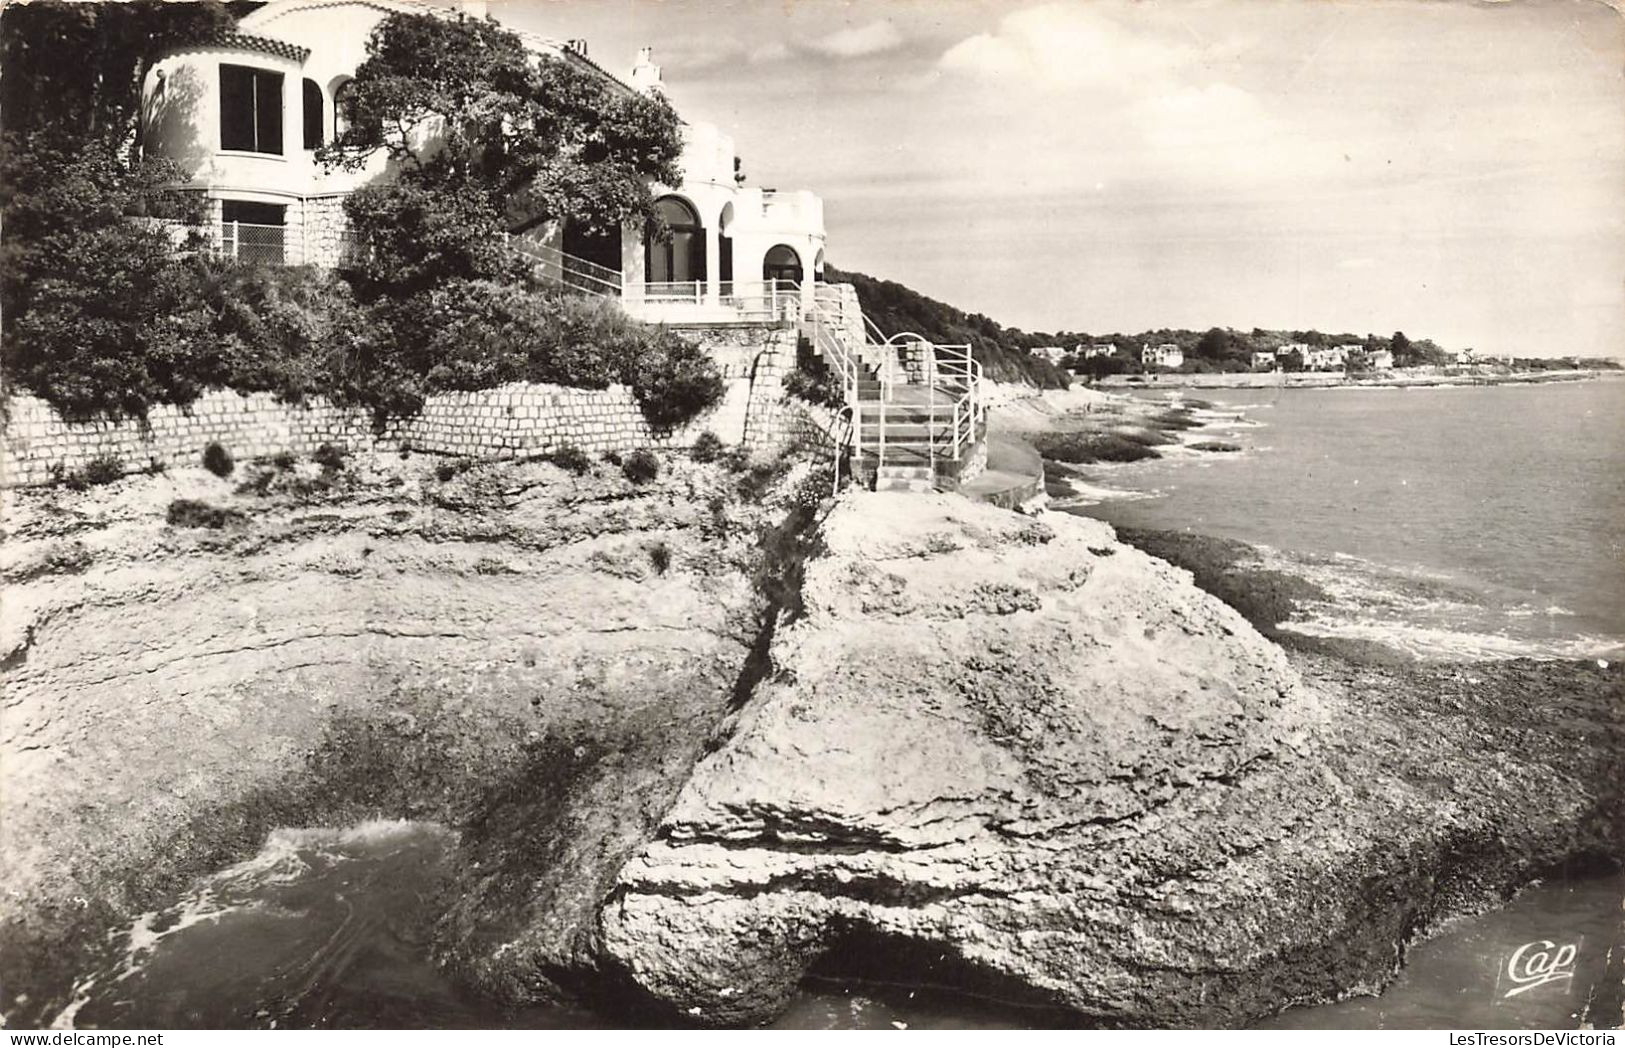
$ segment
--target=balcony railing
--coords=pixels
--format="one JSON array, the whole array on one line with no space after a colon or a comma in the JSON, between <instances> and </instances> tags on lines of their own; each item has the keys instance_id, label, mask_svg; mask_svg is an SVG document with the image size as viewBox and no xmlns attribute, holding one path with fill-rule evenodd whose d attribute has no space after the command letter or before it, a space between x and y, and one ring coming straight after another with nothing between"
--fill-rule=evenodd
<instances>
[{"instance_id":1,"label":"balcony railing","mask_svg":"<svg viewBox=\"0 0 1625 1048\"><path fill-rule=\"evenodd\" d=\"M532 276L542 284L559 287L582 294L600 297L619 297L622 292L621 272L563 252L555 247L522 237L515 236L508 239L508 243L521 255L532 263Z\"/></svg>"},{"instance_id":2,"label":"balcony railing","mask_svg":"<svg viewBox=\"0 0 1625 1048\"><path fill-rule=\"evenodd\" d=\"M686 320L793 321L800 317L802 308L801 292L796 282L781 280L725 281L719 283L714 297L707 281L626 283L622 291L623 302L628 311L642 318L675 321Z\"/></svg>"}]
</instances>

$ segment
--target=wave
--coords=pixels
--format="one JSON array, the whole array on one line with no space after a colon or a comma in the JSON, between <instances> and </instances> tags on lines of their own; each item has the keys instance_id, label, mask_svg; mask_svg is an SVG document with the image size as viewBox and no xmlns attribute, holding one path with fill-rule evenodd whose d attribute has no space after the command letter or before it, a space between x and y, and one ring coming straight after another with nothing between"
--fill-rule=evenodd
<instances>
[{"instance_id":1,"label":"wave","mask_svg":"<svg viewBox=\"0 0 1625 1048\"><path fill-rule=\"evenodd\" d=\"M1279 624L1279 629L1309 636L1374 642L1424 661L1500 661L1519 658L1558 660L1601 658L1618 658L1625 646L1621 639L1588 635L1543 639L1519 637L1506 634L1427 626L1390 620L1344 620L1318 617Z\"/></svg>"}]
</instances>

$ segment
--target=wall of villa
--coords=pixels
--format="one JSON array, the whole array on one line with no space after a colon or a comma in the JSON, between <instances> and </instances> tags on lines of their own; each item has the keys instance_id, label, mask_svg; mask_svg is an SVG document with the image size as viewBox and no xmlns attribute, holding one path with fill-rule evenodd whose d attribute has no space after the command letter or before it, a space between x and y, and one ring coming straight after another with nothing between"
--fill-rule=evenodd
<instances>
[{"instance_id":1,"label":"wall of villa","mask_svg":"<svg viewBox=\"0 0 1625 1048\"><path fill-rule=\"evenodd\" d=\"M281 404L271 394L212 391L185 409L160 404L144 420L66 422L45 402L32 396L14 395L5 405L4 432L0 444L0 485L15 486L47 483L103 457L117 457L126 471L199 465L204 447L218 441L238 459L289 453L308 458L324 443L351 451L403 449L459 457L498 459L545 454L571 443L590 453L648 448L687 449L702 432L711 431L725 442L760 449L827 443L833 420L809 404L783 396L782 376L794 366L796 333L794 327L736 326L684 331L706 347L723 372L726 390L722 402L687 425L669 432L655 432L647 423L630 389L619 385L598 391L521 382L478 392L449 392L432 396L419 416L392 422L376 433L367 412L314 399L304 405Z\"/></svg>"}]
</instances>

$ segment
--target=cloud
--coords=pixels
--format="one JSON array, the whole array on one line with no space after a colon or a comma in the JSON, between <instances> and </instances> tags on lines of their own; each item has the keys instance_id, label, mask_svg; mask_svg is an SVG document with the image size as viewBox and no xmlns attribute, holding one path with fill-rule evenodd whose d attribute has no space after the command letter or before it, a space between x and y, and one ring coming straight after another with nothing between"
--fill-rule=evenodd
<instances>
[{"instance_id":1,"label":"cloud","mask_svg":"<svg viewBox=\"0 0 1625 1048\"><path fill-rule=\"evenodd\" d=\"M904 37L890 21L877 20L863 26L840 30L808 43L807 49L829 56L847 58L866 56L893 50L903 45Z\"/></svg>"},{"instance_id":2,"label":"cloud","mask_svg":"<svg viewBox=\"0 0 1625 1048\"><path fill-rule=\"evenodd\" d=\"M1029 86L1042 90L1067 89L1098 85L1118 85L1159 77L1192 62L1196 53L1189 44L1165 34L1125 25L1105 14L1097 4L1051 3L1006 15L994 31L967 37L943 52L937 66L943 73Z\"/></svg>"}]
</instances>

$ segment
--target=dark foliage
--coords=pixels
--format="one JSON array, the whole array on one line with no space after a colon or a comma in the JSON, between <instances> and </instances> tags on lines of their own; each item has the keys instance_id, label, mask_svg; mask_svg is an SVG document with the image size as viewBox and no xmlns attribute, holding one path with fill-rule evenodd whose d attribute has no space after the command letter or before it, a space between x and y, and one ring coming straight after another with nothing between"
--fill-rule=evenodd
<instances>
[{"instance_id":1,"label":"dark foliage","mask_svg":"<svg viewBox=\"0 0 1625 1048\"><path fill-rule=\"evenodd\" d=\"M224 478L230 476L235 468L235 460L231 453L220 442L211 442L205 447L202 457L202 463L205 469L219 477Z\"/></svg>"},{"instance_id":2,"label":"dark foliage","mask_svg":"<svg viewBox=\"0 0 1625 1048\"><path fill-rule=\"evenodd\" d=\"M240 511L215 507L198 500L178 499L171 502L167 511L167 521L171 526L195 528L221 529L229 525L244 523L247 517Z\"/></svg>"},{"instance_id":3,"label":"dark foliage","mask_svg":"<svg viewBox=\"0 0 1625 1048\"><path fill-rule=\"evenodd\" d=\"M623 474L634 484L643 484L651 482L658 477L660 470L660 461L654 453L647 449L637 449L625 456L621 466Z\"/></svg>"},{"instance_id":4,"label":"dark foliage","mask_svg":"<svg viewBox=\"0 0 1625 1048\"><path fill-rule=\"evenodd\" d=\"M558 467L578 476L583 475L591 470L592 464L590 457L580 448L573 444L565 444L551 454L548 459Z\"/></svg>"},{"instance_id":5,"label":"dark foliage","mask_svg":"<svg viewBox=\"0 0 1625 1048\"><path fill-rule=\"evenodd\" d=\"M708 430L699 434L690 450L690 454L694 461L702 463L712 463L722 457L726 449L721 439L714 433Z\"/></svg>"}]
</instances>

